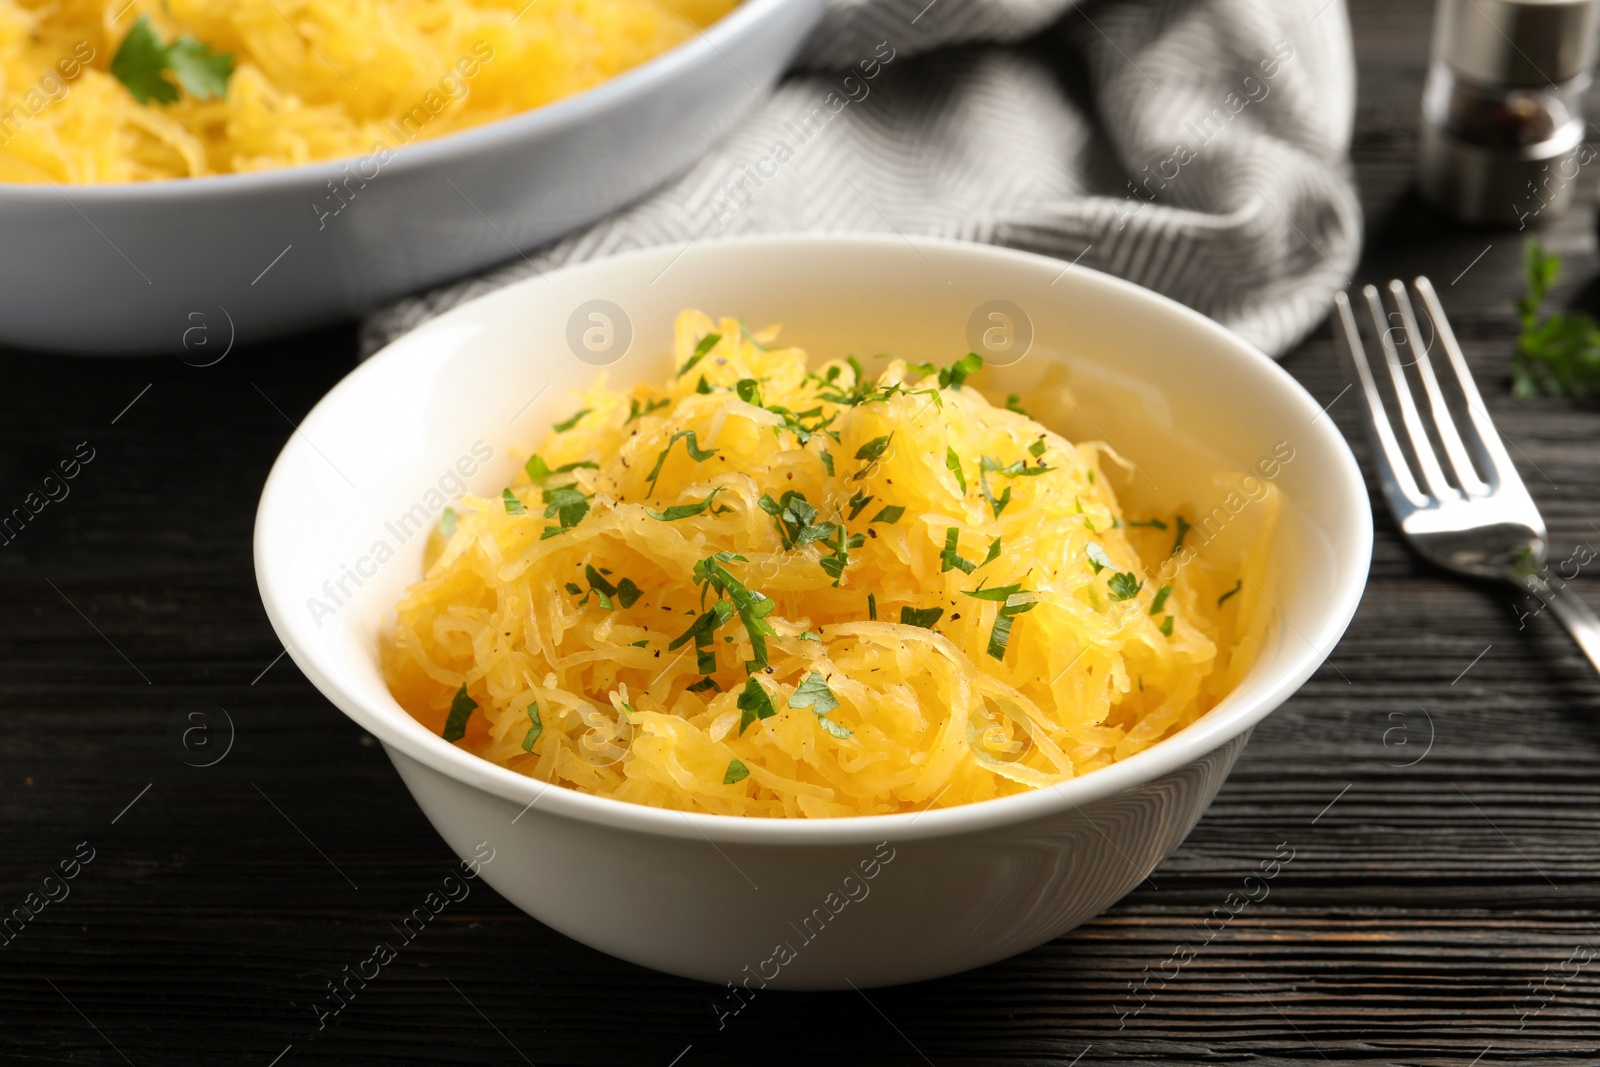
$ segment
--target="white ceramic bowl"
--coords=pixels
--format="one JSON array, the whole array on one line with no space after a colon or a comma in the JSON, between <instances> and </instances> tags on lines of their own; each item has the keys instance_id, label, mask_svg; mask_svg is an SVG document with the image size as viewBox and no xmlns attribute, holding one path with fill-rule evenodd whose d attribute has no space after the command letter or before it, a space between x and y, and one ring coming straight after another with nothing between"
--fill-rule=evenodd
<instances>
[{"instance_id":1,"label":"white ceramic bowl","mask_svg":"<svg viewBox=\"0 0 1600 1067\"><path fill-rule=\"evenodd\" d=\"M1220 787L1255 723L1283 702L1323 662L1355 611L1368 571L1372 525L1363 481L1343 439L1310 396L1269 358L1203 316L1129 283L1042 257L973 244L878 237L815 236L753 240L660 249L589 263L503 289L442 316L389 346L346 378L306 417L267 479L257 519L254 554L264 606L295 662L332 702L380 740L421 807L450 847L465 857L486 841L496 857L481 872L502 895L541 921L597 949L652 968L709 981L804 989L895 984L957 972L1028 950L1097 915L1136 885L1182 841ZM1196 724L1130 759L1056 787L954 809L826 821L746 819L651 809L544 785L462 751L422 727L392 700L378 671L377 638L404 588L418 576L425 530L461 481L490 496L511 479L515 448L532 449L606 358L613 384L667 372L673 316L685 305L774 324L815 358L884 352L946 361L964 352L972 311L996 298L1014 302L1033 322L1033 349L1004 373L1021 385L1058 365L1094 426L1176 500L1208 501L1192 480L1207 456L1241 469L1292 448L1276 479L1287 500L1275 538L1272 599L1279 613L1259 660L1236 690ZM631 320L631 344L602 357L567 341L575 310L609 299Z\"/></svg>"},{"instance_id":2,"label":"white ceramic bowl","mask_svg":"<svg viewBox=\"0 0 1600 1067\"><path fill-rule=\"evenodd\" d=\"M344 160L246 174L140 183L62 186L0 183L0 294L0 344L99 354L173 352L195 360L212 360L234 342L254 341L359 315L385 300L524 254L635 199L686 168L768 92L820 16L822 0L748 0L722 20L674 50L576 96L506 119L404 147L388 162Z\"/></svg>"}]
</instances>

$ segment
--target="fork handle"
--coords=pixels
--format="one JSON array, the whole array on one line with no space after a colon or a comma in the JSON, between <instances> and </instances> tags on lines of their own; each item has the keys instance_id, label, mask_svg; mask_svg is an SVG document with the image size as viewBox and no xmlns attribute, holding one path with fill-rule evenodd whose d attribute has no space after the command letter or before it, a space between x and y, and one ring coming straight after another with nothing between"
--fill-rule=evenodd
<instances>
[{"instance_id":1,"label":"fork handle","mask_svg":"<svg viewBox=\"0 0 1600 1067\"><path fill-rule=\"evenodd\" d=\"M1536 594L1547 603L1575 640L1597 671L1600 671L1600 619L1572 589L1569 583L1560 583L1542 583Z\"/></svg>"}]
</instances>

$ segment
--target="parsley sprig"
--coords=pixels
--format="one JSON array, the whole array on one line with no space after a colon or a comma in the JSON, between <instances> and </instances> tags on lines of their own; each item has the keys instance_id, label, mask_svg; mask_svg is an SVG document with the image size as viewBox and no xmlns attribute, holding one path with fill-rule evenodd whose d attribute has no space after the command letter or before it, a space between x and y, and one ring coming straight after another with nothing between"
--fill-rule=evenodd
<instances>
[{"instance_id":1,"label":"parsley sprig","mask_svg":"<svg viewBox=\"0 0 1600 1067\"><path fill-rule=\"evenodd\" d=\"M110 63L110 71L142 105L153 101L165 105L178 101L180 86L197 100L223 99L235 66L233 54L213 51L210 47L188 34L181 35L169 44L163 44L148 15L141 15L122 42ZM169 73L178 80L176 86L165 77Z\"/></svg>"},{"instance_id":2,"label":"parsley sprig","mask_svg":"<svg viewBox=\"0 0 1600 1067\"><path fill-rule=\"evenodd\" d=\"M1546 254L1537 238L1530 238L1525 247L1525 273L1529 293L1517 304L1522 327L1516 354L1511 367L1513 396L1524 398L1544 395L1591 399L1600 394L1600 328L1593 317L1583 314L1553 314L1540 319L1540 311L1548 291L1560 275L1561 258Z\"/></svg>"}]
</instances>

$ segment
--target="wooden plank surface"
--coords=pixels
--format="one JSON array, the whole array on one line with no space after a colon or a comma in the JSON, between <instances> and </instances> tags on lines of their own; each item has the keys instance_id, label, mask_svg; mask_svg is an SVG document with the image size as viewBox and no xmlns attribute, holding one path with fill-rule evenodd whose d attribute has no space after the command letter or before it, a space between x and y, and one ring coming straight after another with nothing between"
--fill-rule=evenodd
<instances>
[{"instance_id":1,"label":"wooden plank surface","mask_svg":"<svg viewBox=\"0 0 1600 1067\"><path fill-rule=\"evenodd\" d=\"M373 742L328 705L281 654L254 591L249 541L259 486L296 420L354 363L354 334L347 328L235 353L215 367L0 356L0 504L9 509L86 440L95 453L69 487L0 552L0 911L15 907L85 841L95 858L0 951L0 1062L52 1064L730 1064L754 1061L973 1064L1595 1064L1600 1040L1600 684L1561 631L1508 589L1464 584L1413 559L1380 513L1370 590L1346 638L1303 691L1261 726L1209 814L1154 878L1098 920L1040 949L973 974L871 994L765 995L719 1031L708 988L613 961L529 921L485 887L439 917L323 1031L311 1006L453 863ZM1431 5L1417 0L1354 3L1361 95L1354 158L1371 230L1360 282L1419 272L1433 277L1562 555L1583 541L1600 548L1600 413L1555 400L1512 401L1505 392L1521 251L1517 233L1456 231L1427 214L1408 191ZM1366 455L1333 336L1325 326L1284 361ZM193 699L227 708L236 729L228 758L206 769L178 762L166 734L171 717ZM1592 192L1545 236L1569 264L1559 303L1595 304ZM1268 894L1209 938L1198 925L1281 842L1295 850ZM1593 564L1576 585L1600 602ZM1197 950L1181 967L1170 961L1181 943Z\"/></svg>"}]
</instances>

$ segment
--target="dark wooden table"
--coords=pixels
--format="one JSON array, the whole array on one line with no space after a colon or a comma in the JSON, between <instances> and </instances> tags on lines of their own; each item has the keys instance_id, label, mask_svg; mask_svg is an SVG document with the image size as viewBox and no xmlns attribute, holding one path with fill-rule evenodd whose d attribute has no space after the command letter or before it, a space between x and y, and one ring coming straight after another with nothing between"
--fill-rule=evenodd
<instances>
[{"instance_id":1,"label":"dark wooden table","mask_svg":"<svg viewBox=\"0 0 1600 1067\"><path fill-rule=\"evenodd\" d=\"M719 1033L709 988L619 963L539 926L483 887L435 921L323 1031L311 1006L443 877L453 862L372 740L332 708L281 654L255 592L249 544L258 490L291 425L354 363L355 335L348 328L241 352L205 370L168 360L85 361L10 354L0 358L0 510L20 504L63 459L94 456L0 552L0 827L0 913L22 905L64 861L77 875L0 948L0 1062L66 1064L681 1064L820 1061L1057 1064L1212 1063L1595 1064L1600 1026L1600 683L1556 624L1506 589L1470 586L1418 563L1380 513L1370 590L1344 641L1300 694L1264 724L1194 835L1145 885L1093 923L1017 959L946 980L871 994L766 995ZM1512 401L1506 390L1521 235L1454 231L1422 211L1408 190L1431 4L1359 0L1354 13L1362 90L1354 155L1371 232L1360 281L1426 271L1435 281L1562 557L1581 543L1600 548L1600 413L1556 400ZM1366 455L1331 333L1325 326L1284 361ZM1256 867L1287 843L1294 860L1174 977L1168 958ZM1558 302L1591 302L1597 271L1590 193L1546 238L1568 261ZM209 768L181 763L168 728L194 700L226 708L234 726L231 751ZM1592 564L1577 585L1600 602Z\"/></svg>"}]
</instances>

